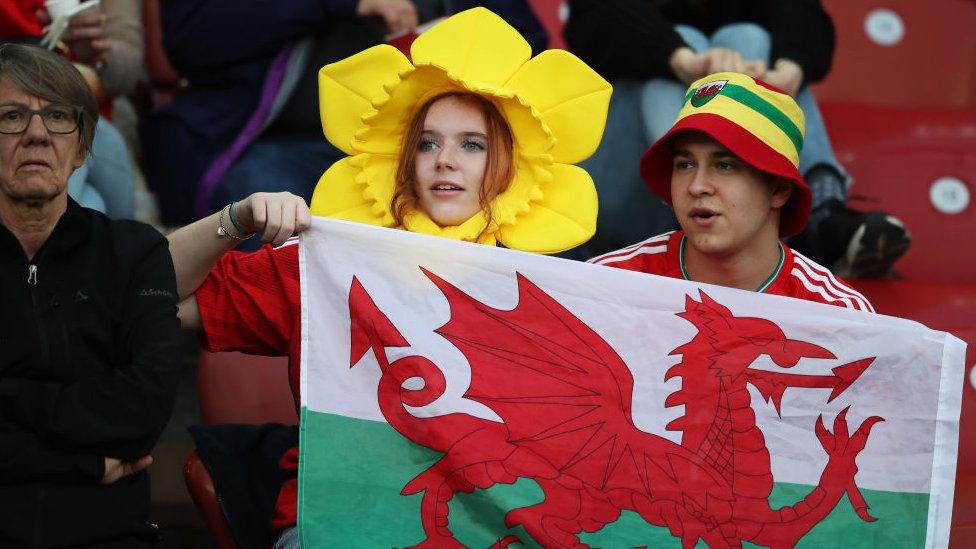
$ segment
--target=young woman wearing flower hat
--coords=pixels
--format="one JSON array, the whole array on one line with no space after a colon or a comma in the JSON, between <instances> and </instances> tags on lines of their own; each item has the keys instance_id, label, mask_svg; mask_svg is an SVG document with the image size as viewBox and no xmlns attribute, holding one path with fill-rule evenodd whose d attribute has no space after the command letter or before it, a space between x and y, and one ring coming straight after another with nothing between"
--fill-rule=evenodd
<instances>
[{"instance_id":1,"label":"young woman wearing flower hat","mask_svg":"<svg viewBox=\"0 0 976 549\"><path fill-rule=\"evenodd\" d=\"M326 138L348 155L325 171L313 195L311 214L534 252L555 253L579 245L593 234L596 218L596 195L590 175L574 165L591 154L600 140L610 95L610 85L570 53L553 49L530 59L530 47L513 28L487 10L478 8L457 14L422 34L411 47L411 61L391 46L377 46L320 70L320 105ZM288 237L310 226L310 213L301 198L285 193L258 193L170 235L184 326L200 329L210 351L235 350L257 354L289 356L292 391L299 394L300 306L297 240ZM298 547L296 530L297 448L292 448L281 461L288 479L278 499L273 525L283 531L278 547ZM252 254L228 252L238 241L259 232L269 245ZM558 91L550 83L563 82Z\"/></svg>"}]
</instances>

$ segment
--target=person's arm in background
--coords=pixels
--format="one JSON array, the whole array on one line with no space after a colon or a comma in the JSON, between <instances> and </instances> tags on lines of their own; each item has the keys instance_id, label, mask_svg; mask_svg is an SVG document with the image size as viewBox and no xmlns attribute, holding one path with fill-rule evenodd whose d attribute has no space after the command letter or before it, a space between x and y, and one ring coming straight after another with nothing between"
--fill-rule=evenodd
<instances>
[{"instance_id":1,"label":"person's arm in background","mask_svg":"<svg viewBox=\"0 0 976 549\"><path fill-rule=\"evenodd\" d=\"M826 77L831 68L836 39L832 20L823 8L819 0L793 0L786 2L775 0L760 0L755 2L756 17L770 34L772 45L770 68L762 78L793 95L804 85L820 81Z\"/></svg>"},{"instance_id":2,"label":"person's arm in background","mask_svg":"<svg viewBox=\"0 0 976 549\"><path fill-rule=\"evenodd\" d=\"M142 23L142 2L138 0L101 0L101 7L105 17L105 34L103 40L105 51L103 64L98 70L107 94L112 97L132 94L140 80L146 80L144 61L144 31Z\"/></svg>"},{"instance_id":3,"label":"person's arm in background","mask_svg":"<svg viewBox=\"0 0 976 549\"><path fill-rule=\"evenodd\" d=\"M390 27L416 27L416 8L407 0L288 0L284 2L270 2L266 0L239 0L232 3L218 0L167 0L160 3L165 48L172 64L182 75L191 79L233 65L275 55L287 44L327 29L328 22L337 17L379 17Z\"/></svg>"},{"instance_id":4,"label":"person's arm in background","mask_svg":"<svg viewBox=\"0 0 976 549\"><path fill-rule=\"evenodd\" d=\"M607 79L623 78L646 79L656 77L676 77L670 60L678 49L684 47L688 53L693 53L674 30L671 22L646 0L569 0L570 16L564 30L564 38L573 52Z\"/></svg>"},{"instance_id":5,"label":"person's arm in background","mask_svg":"<svg viewBox=\"0 0 976 549\"><path fill-rule=\"evenodd\" d=\"M128 252L137 253L127 287L119 289L124 304L114 344L123 363L106 373L84 377L70 383L59 383L7 376L0 380L0 414L5 421L39 437L43 441L80 453L115 458L123 462L140 460L151 449L170 417L178 385L180 369L180 328L176 313L176 286L172 262L165 238L146 226L133 224L127 231L152 231L150 245L144 240Z\"/></svg>"}]
</instances>

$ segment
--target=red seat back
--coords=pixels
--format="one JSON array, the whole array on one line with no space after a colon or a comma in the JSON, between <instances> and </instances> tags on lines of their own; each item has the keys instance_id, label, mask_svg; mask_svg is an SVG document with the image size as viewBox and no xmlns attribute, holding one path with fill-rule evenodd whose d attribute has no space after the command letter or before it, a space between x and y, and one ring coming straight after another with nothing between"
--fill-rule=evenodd
<instances>
[{"instance_id":1,"label":"red seat back","mask_svg":"<svg viewBox=\"0 0 976 549\"><path fill-rule=\"evenodd\" d=\"M893 107L942 107L953 108L976 107L976 31L976 2L969 0L824 0L823 4L833 18L837 35L837 46L832 71L824 82L814 87L814 92L821 101L846 101ZM900 40L887 46L874 40L871 35L882 38L898 36L899 26L902 31Z\"/></svg>"},{"instance_id":2,"label":"red seat back","mask_svg":"<svg viewBox=\"0 0 976 549\"><path fill-rule=\"evenodd\" d=\"M838 157L855 179L850 193L870 198L868 202L852 200L851 206L861 209L878 209L890 212L904 221L912 235L913 242L908 252L895 266L897 272L909 279L950 282L976 282L976 247L969 241L970 235L976 235L976 108L964 110L930 109L907 110L855 104L822 103L821 108ZM959 212L940 210L932 199L932 193L941 196L947 190L934 185L945 177L961 181L963 194L969 194L969 204Z\"/></svg>"},{"instance_id":3,"label":"red seat back","mask_svg":"<svg viewBox=\"0 0 976 549\"><path fill-rule=\"evenodd\" d=\"M211 353L201 350L199 362L199 390L201 413L201 420L204 424L227 423L239 423L258 424L274 422L292 425L299 423L296 408L288 382L288 362L286 357L268 357L249 355L235 352Z\"/></svg>"}]
</instances>

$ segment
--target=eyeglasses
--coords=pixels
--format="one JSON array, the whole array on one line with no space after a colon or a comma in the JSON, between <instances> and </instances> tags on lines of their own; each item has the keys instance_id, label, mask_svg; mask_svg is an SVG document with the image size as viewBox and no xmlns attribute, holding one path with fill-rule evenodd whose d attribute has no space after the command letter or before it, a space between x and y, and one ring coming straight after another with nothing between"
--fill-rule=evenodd
<instances>
[{"instance_id":1,"label":"eyeglasses","mask_svg":"<svg viewBox=\"0 0 976 549\"><path fill-rule=\"evenodd\" d=\"M75 131L78 127L81 109L72 105L58 104L50 104L41 109L35 110L19 105L0 105L0 134L19 134L26 131L34 114L39 115L45 128L50 132L56 134L69 134Z\"/></svg>"}]
</instances>

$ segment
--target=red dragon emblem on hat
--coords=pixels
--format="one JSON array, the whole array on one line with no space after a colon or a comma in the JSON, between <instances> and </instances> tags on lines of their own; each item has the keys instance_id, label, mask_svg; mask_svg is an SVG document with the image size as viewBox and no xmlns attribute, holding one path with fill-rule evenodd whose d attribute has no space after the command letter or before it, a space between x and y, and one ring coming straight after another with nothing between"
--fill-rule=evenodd
<instances>
[{"instance_id":1,"label":"red dragon emblem on hat","mask_svg":"<svg viewBox=\"0 0 976 549\"><path fill-rule=\"evenodd\" d=\"M728 80L719 80L717 81L711 81L703 84L698 87L691 98L691 104L696 107L701 107L718 95L728 82Z\"/></svg>"}]
</instances>

